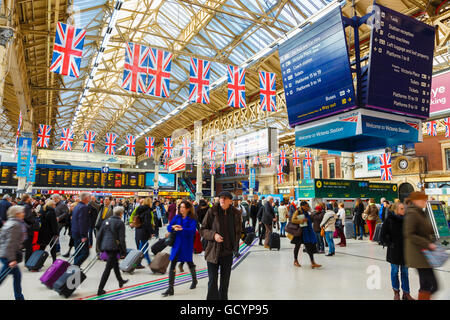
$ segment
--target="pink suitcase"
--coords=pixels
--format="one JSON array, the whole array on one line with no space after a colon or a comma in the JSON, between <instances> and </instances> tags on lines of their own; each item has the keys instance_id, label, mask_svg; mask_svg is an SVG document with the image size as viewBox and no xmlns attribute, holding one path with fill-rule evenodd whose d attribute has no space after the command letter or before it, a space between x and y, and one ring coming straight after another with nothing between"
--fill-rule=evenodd
<instances>
[{"instance_id":1,"label":"pink suitcase","mask_svg":"<svg viewBox=\"0 0 450 320\"><path fill-rule=\"evenodd\" d=\"M41 277L40 279L41 283L45 285L49 288L51 289L52 288L54 283L64 274L70 265L70 263L64 260L58 259L57 259L45 272Z\"/></svg>"},{"instance_id":2,"label":"pink suitcase","mask_svg":"<svg viewBox=\"0 0 450 320\"><path fill-rule=\"evenodd\" d=\"M63 275L71 264L74 258L79 252L85 243L84 241L76 250L73 256L67 261L59 259L56 259L52 265L48 268L40 278L41 283L45 285L49 288L51 289L53 288L53 284Z\"/></svg>"}]
</instances>

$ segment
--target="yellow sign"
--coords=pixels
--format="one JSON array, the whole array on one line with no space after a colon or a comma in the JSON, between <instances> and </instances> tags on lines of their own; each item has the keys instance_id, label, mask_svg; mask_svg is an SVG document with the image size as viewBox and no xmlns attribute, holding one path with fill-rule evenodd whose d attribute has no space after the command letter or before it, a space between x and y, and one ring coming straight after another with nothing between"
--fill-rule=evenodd
<instances>
[{"instance_id":1,"label":"yellow sign","mask_svg":"<svg viewBox=\"0 0 450 320\"><path fill-rule=\"evenodd\" d=\"M322 180L321 182L320 180L316 182L316 186L317 188L321 188L322 186Z\"/></svg>"}]
</instances>

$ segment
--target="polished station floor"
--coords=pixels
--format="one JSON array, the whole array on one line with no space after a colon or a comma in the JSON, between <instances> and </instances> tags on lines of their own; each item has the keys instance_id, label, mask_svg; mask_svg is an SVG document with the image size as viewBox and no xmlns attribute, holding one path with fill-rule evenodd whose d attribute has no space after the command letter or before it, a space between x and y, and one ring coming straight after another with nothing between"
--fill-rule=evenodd
<instances>
[{"instance_id":1,"label":"polished station floor","mask_svg":"<svg viewBox=\"0 0 450 320\"><path fill-rule=\"evenodd\" d=\"M257 239L250 248L241 242L240 251L242 255L234 260L229 289L229 298L247 300L265 299L274 300L282 299L293 300L391 300L393 296L390 277L390 265L385 261L386 249L367 240L347 240L347 247L336 247L336 255L328 258L323 254L315 254L316 262L323 266L318 269L312 269L308 255L301 252L300 268L293 266L293 246L287 238L281 238L281 251L270 250L258 245ZM94 300L156 300L163 299L202 300L206 298L208 280L205 260L203 253L194 255L199 281L197 289L189 290L191 279L187 265L184 266L184 274L177 269L174 296L164 298L160 295L167 287L167 275L155 274L148 268L146 259L142 260L145 269L136 270L133 274L123 274L123 278L131 280L120 290L113 271L104 290L108 292L102 296L96 296L98 285L106 262L98 260L87 274L87 278L69 299ZM43 267L39 272L28 272L21 262L23 293L26 300L57 300L65 298L41 284L39 278L51 264L50 256ZM441 300L450 300L450 260L442 267L435 270L440 288L433 298ZM12 275L8 277L0 288L0 300L14 300ZM419 285L417 270L409 269L409 277L412 296L416 298ZM126 238L128 248L135 248L134 231L127 225ZM61 252L67 252L69 236L61 234ZM84 262L82 267L87 265L89 260L95 256L95 251L92 247L88 260ZM160 231L161 236L166 232L163 227ZM153 239L149 242L152 244L157 240ZM169 246L165 251L170 252Z\"/></svg>"}]
</instances>

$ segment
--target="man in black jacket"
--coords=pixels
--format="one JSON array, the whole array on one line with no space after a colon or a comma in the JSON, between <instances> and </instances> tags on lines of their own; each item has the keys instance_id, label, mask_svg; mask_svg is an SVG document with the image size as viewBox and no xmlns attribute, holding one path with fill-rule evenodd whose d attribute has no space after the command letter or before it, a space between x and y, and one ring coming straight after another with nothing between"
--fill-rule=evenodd
<instances>
[{"instance_id":1,"label":"man in black jacket","mask_svg":"<svg viewBox=\"0 0 450 320\"><path fill-rule=\"evenodd\" d=\"M257 213L258 225L258 229L259 245L263 245L262 240L263 239L264 239L266 231L265 226L262 222L262 219L264 211L264 207L262 203L264 201L265 197L262 197L262 200L258 201L258 207L257 205L258 210Z\"/></svg>"},{"instance_id":2,"label":"man in black jacket","mask_svg":"<svg viewBox=\"0 0 450 320\"><path fill-rule=\"evenodd\" d=\"M58 194L52 194L52 199L56 205L55 209L55 213L58 224L58 235L59 237L60 232L63 227L68 225L67 224L69 219L69 211L68 207L62 199L60 195ZM56 245L55 244L56 252L60 252L60 248L59 239Z\"/></svg>"},{"instance_id":3,"label":"man in black jacket","mask_svg":"<svg viewBox=\"0 0 450 320\"><path fill-rule=\"evenodd\" d=\"M118 255L122 256L126 256L125 229L125 224L121 219L124 212L124 207L120 206L116 206L113 210L113 216L104 221L97 236L96 249L102 252L106 252L108 257L106 263L105 269L102 275L97 294L101 295L105 294L104 287L110 275L111 269L114 269L116 277L119 283L119 287L122 288L124 284L129 281L122 279L118 262Z\"/></svg>"},{"instance_id":4,"label":"man in black jacket","mask_svg":"<svg viewBox=\"0 0 450 320\"><path fill-rule=\"evenodd\" d=\"M88 235L89 241L89 247L91 248L93 244L93 239L94 233L96 236L97 231L95 228L96 221L98 216L98 214L100 207L100 203L97 202L95 196L92 196L90 201L88 205L90 222Z\"/></svg>"},{"instance_id":5,"label":"man in black jacket","mask_svg":"<svg viewBox=\"0 0 450 320\"><path fill-rule=\"evenodd\" d=\"M24 221L26 225L27 229L27 238L23 243L25 250L25 260L26 262L33 252L32 250L33 242L33 235L35 231L39 231L39 224L36 216L33 212L32 207L32 199L29 194L25 194L21 196L21 201L17 204L24 207L25 213Z\"/></svg>"},{"instance_id":6,"label":"man in black jacket","mask_svg":"<svg viewBox=\"0 0 450 320\"><path fill-rule=\"evenodd\" d=\"M2 201L0 201L0 229L6 221L7 219L7 211L12 204L11 203L11 196L7 194L6 193L3 197Z\"/></svg>"},{"instance_id":7,"label":"man in black jacket","mask_svg":"<svg viewBox=\"0 0 450 320\"><path fill-rule=\"evenodd\" d=\"M74 265L80 266L87 258L89 255L88 239L89 221L89 213L88 204L90 200L90 194L84 192L80 194L80 201L73 210L72 215L72 236L74 240L74 245L77 250L83 243L82 249L78 251L78 252L74 259Z\"/></svg>"},{"instance_id":8,"label":"man in black jacket","mask_svg":"<svg viewBox=\"0 0 450 320\"><path fill-rule=\"evenodd\" d=\"M269 239L270 235L272 232L273 225L273 221L276 221L275 212L274 213L273 202L274 200L272 196L269 196L264 206L264 208L261 222L265 225L265 238L264 247L266 248L270 248L269 245Z\"/></svg>"}]
</instances>

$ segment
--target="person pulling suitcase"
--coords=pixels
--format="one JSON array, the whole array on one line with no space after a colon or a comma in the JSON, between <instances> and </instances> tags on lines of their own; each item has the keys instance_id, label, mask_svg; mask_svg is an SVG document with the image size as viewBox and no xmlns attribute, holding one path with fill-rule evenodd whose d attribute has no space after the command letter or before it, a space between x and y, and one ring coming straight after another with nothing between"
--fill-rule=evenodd
<instances>
[{"instance_id":1,"label":"person pulling suitcase","mask_svg":"<svg viewBox=\"0 0 450 320\"><path fill-rule=\"evenodd\" d=\"M118 206L113 209L113 216L103 222L101 227L97 236L97 248L99 252L106 252L108 256L104 272L103 272L98 289L97 295L102 295L106 293L104 288L109 277L111 271L113 268L119 284L119 288L122 288L124 284L128 282L128 280L124 280L121 276L117 255L126 256L125 230L125 223L121 220L125 210L123 206Z\"/></svg>"}]
</instances>

